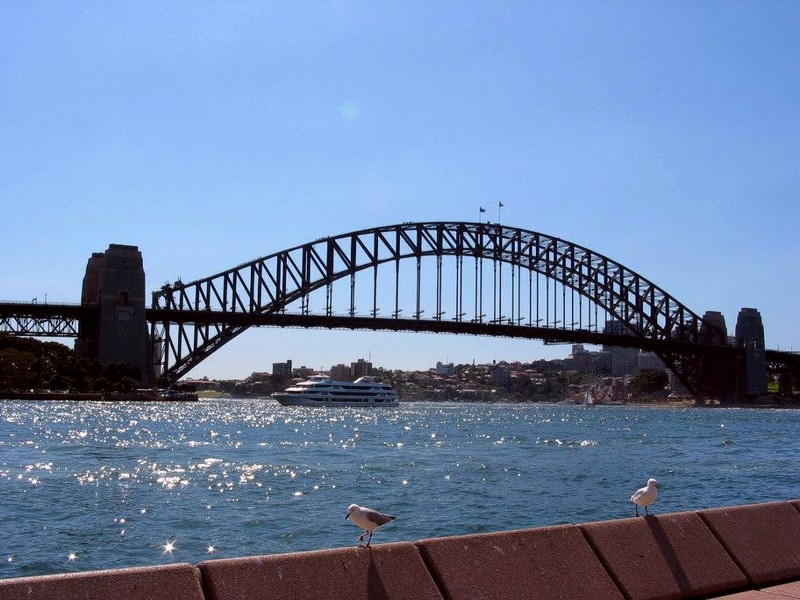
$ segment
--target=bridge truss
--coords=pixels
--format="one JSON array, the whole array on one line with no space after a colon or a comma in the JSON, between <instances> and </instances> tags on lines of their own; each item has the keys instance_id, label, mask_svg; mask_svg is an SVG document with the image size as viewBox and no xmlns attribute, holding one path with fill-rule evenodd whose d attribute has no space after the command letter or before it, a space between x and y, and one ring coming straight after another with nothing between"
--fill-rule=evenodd
<instances>
[{"instance_id":1,"label":"bridge truss","mask_svg":"<svg viewBox=\"0 0 800 600\"><path fill-rule=\"evenodd\" d=\"M33 337L78 337L80 320L85 318L88 312L86 308L78 304L3 303L0 306L0 332Z\"/></svg>"},{"instance_id":2,"label":"bridge truss","mask_svg":"<svg viewBox=\"0 0 800 600\"><path fill-rule=\"evenodd\" d=\"M432 222L392 225L327 237L263 257L191 283L175 282L154 293L148 314L157 364L163 383L172 383L251 325L292 325L496 334L501 328L507 336L558 340L601 339L625 335L626 345L653 349L691 391L702 394L702 356L723 352L724 334L652 282L614 260L572 242L533 231L490 223Z\"/></svg>"}]
</instances>

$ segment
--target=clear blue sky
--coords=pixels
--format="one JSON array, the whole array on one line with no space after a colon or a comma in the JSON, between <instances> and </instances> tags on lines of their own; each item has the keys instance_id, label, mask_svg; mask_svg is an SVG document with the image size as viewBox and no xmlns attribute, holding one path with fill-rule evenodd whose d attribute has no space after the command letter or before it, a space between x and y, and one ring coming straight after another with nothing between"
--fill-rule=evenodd
<instances>
[{"instance_id":1,"label":"clear blue sky","mask_svg":"<svg viewBox=\"0 0 800 600\"><path fill-rule=\"evenodd\" d=\"M800 1L622 2L380 2L24 2L0 1L0 299L77 302L88 257L114 243L137 245L143 253L149 290L180 277L186 282L319 237L407 221L476 220L482 204L493 221L498 200L504 203L502 222L584 244L650 278L695 311L721 310L731 330L741 306L761 310L769 347L800 350L800 240ZM484 338L264 329L248 331L192 372L192 376L241 377L285 359L317 368L370 356L377 366L426 369L438 360L461 362L565 356L570 348Z\"/></svg>"}]
</instances>

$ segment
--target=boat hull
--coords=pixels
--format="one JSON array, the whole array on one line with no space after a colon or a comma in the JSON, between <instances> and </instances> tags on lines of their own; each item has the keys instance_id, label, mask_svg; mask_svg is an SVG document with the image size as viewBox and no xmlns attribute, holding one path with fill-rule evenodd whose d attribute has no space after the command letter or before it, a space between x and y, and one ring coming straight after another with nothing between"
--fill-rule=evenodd
<instances>
[{"instance_id":1,"label":"boat hull","mask_svg":"<svg viewBox=\"0 0 800 600\"><path fill-rule=\"evenodd\" d=\"M389 400L383 401L372 399L335 399L313 398L306 398L295 395L290 395L274 394L271 396L283 406L304 406L327 407L395 407L399 405L399 400Z\"/></svg>"}]
</instances>

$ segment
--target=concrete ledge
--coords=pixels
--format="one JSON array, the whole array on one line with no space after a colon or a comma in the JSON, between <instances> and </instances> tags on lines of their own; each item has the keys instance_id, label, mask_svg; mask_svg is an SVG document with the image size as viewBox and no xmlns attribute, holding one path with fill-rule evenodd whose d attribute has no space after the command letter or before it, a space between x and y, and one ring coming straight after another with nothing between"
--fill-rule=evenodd
<instances>
[{"instance_id":1,"label":"concrete ledge","mask_svg":"<svg viewBox=\"0 0 800 600\"><path fill-rule=\"evenodd\" d=\"M744 572L754 586L766 583L774 583L800 577L800 513L791 502L777 502L699 511L700 515Z\"/></svg>"},{"instance_id":2,"label":"concrete ledge","mask_svg":"<svg viewBox=\"0 0 800 600\"><path fill-rule=\"evenodd\" d=\"M594 600L625 600L577 527L572 525L547 528L424 540L416 543L447 599L452 600L535 598L545 600L590 598Z\"/></svg>"},{"instance_id":3,"label":"concrete ledge","mask_svg":"<svg viewBox=\"0 0 800 600\"><path fill-rule=\"evenodd\" d=\"M535 598L545 600L674 600L711 597L720 600L800 600L800 500L571 525L377 545L367 549L353 547L329 550L205 561L196 566L182 564L0 580L1 600L319 600L454 600Z\"/></svg>"},{"instance_id":4,"label":"concrete ledge","mask_svg":"<svg viewBox=\"0 0 800 600\"><path fill-rule=\"evenodd\" d=\"M199 579L199 572L194 566L187 564L174 564L165 566L123 569L33 577L0 580L0 598L5 600L203 600L204 596Z\"/></svg>"},{"instance_id":5,"label":"concrete ledge","mask_svg":"<svg viewBox=\"0 0 800 600\"><path fill-rule=\"evenodd\" d=\"M235 559L223 559L205 562L199 565L209 600L335 599L348 600L443 600L418 551L413 544L405 542L372 546L368 548L352 548Z\"/></svg>"},{"instance_id":6,"label":"concrete ledge","mask_svg":"<svg viewBox=\"0 0 800 600\"><path fill-rule=\"evenodd\" d=\"M728 590L744 589L748 580L696 512L672 514L594 523L580 526L591 544L627 597L636 600L669 600L712 595Z\"/></svg>"}]
</instances>

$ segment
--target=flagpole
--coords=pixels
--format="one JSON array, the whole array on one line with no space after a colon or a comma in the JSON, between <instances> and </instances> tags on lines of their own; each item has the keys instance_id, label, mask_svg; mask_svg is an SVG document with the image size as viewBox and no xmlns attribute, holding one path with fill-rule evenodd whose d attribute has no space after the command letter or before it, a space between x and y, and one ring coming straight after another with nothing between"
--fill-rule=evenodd
<instances>
[{"instance_id":1,"label":"flagpole","mask_svg":"<svg viewBox=\"0 0 800 600\"><path fill-rule=\"evenodd\" d=\"M501 223L501 208L505 205L501 202L498 202L498 223Z\"/></svg>"}]
</instances>

